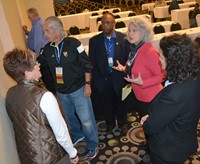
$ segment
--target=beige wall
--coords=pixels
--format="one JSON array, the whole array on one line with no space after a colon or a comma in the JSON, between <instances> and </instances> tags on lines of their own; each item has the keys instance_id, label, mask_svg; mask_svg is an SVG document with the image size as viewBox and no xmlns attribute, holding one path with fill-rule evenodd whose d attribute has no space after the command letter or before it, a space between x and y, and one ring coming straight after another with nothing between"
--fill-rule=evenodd
<instances>
[{"instance_id":1,"label":"beige wall","mask_svg":"<svg viewBox=\"0 0 200 164\"><path fill-rule=\"evenodd\" d=\"M7 1L6 0L2 0L3 4L4 12L6 16L5 15L8 24L10 33L12 38L13 38L12 40L15 46L18 47L25 48L24 37L23 32L21 27L21 23L18 10L17 9L17 5L15 0L11 0Z\"/></svg>"},{"instance_id":2,"label":"beige wall","mask_svg":"<svg viewBox=\"0 0 200 164\"><path fill-rule=\"evenodd\" d=\"M31 7L33 7L37 8L38 12L39 12L40 16L43 20L50 16L55 15L54 12L53 4L53 0L22 0L24 1L24 5L26 9L25 11L25 13L27 9ZM24 20L26 24L30 24L27 17L26 16L26 20Z\"/></svg>"},{"instance_id":3,"label":"beige wall","mask_svg":"<svg viewBox=\"0 0 200 164\"><path fill-rule=\"evenodd\" d=\"M15 47L26 48L24 32L22 30L22 25L27 24L30 30L31 25L28 19L26 14L26 10L31 7L37 8L39 12L41 17L44 19L50 15L54 15L53 6L53 0L0 0L0 18L1 22L0 31L0 76L1 74L0 83L0 164L19 164L18 156L15 144L14 136L13 132L12 125L7 115L5 108L5 98L8 88L15 84L13 80L6 75L3 68L3 64L2 60L4 55L7 51L11 50Z\"/></svg>"}]
</instances>

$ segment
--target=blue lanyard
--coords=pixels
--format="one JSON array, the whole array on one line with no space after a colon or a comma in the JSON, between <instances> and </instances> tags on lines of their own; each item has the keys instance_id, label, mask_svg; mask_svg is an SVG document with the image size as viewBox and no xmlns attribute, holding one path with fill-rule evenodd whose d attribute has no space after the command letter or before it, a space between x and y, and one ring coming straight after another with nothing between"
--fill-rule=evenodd
<instances>
[{"instance_id":1,"label":"blue lanyard","mask_svg":"<svg viewBox=\"0 0 200 164\"><path fill-rule=\"evenodd\" d=\"M59 45L58 47L59 53L57 53L57 49L55 49L56 58L58 66L59 64L60 66L60 60L63 47L63 43L65 42L62 42L60 50L59 49Z\"/></svg>"},{"instance_id":2,"label":"blue lanyard","mask_svg":"<svg viewBox=\"0 0 200 164\"><path fill-rule=\"evenodd\" d=\"M112 47L114 44L113 42L108 48L105 42L105 47L108 54L110 52Z\"/></svg>"}]
</instances>

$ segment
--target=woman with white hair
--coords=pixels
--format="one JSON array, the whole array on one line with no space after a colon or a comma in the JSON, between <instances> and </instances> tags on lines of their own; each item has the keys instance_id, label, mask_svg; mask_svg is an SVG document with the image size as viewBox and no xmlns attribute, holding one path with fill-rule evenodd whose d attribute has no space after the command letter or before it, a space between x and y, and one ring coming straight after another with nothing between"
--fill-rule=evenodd
<instances>
[{"instance_id":1,"label":"woman with white hair","mask_svg":"<svg viewBox=\"0 0 200 164\"><path fill-rule=\"evenodd\" d=\"M164 76L164 72L161 67L159 60L159 56L160 56L158 52L151 43L151 41L154 35L152 26L151 22L147 19L143 17L140 18L136 18L130 22L128 28L127 39L130 44L130 52L128 60L125 66L122 66L118 61L118 66L113 68L120 71L124 71L127 75L126 80L131 83L132 88L136 98L137 106L137 110L140 118L147 114L147 109L150 103L155 96L161 91L163 87L161 83L162 83Z\"/></svg>"},{"instance_id":2,"label":"woman with white hair","mask_svg":"<svg viewBox=\"0 0 200 164\"><path fill-rule=\"evenodd\" d=\"M113 68L120 71L124 71L127 75L126 80L131 83L135 96L137 100L137 107L140 118L147 113L147 108L150 102L163 87L161 83L162 83L164 76L164 72L161 67L159 60L159 56L160 56L158 52L151 43L151 41L154 35L151 22L147 19L143 17L139 18L136 18L130 22L128 28L127 39L130 44L130 52L128 60L125 66L122 66L118 61L118 66Z\"/></svg>"}]
</instances>

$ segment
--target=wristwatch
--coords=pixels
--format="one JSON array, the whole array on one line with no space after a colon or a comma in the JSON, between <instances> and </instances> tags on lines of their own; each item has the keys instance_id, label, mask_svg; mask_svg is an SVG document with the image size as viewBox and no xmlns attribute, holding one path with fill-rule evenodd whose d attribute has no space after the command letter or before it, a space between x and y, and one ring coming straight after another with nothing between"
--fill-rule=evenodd
<instances>
[{"instance_id":1,"label":"wristwatch","mask_svg":"<svg viewBox=\"0 0 200 164\"><path fill-rule=\"evenodd\" d=\"M91 85L91 81L86 81L85 84Z\"/></svg>"}]
</instances>

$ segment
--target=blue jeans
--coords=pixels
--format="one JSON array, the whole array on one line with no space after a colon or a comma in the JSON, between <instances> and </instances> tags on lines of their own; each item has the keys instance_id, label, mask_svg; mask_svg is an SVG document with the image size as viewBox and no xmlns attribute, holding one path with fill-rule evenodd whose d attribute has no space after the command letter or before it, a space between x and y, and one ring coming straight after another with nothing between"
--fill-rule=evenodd
<instances>
[{"instance_id":1,"label":"blue jeans","mask_svg":"<svg viewBox=\"0 0 200 164\"><path fill-rule=\"evenodd\" d=\"M98 133L95 119L94 117L92 105L90 97L85 97L84 94L84 86L72 93L66 94L64 94L57 92L57 95L60 102L64 111L65 115L69 128L70 131L72 135L73 140L75 141L80 138L85 137L85 138L87 145L88 150L93 150L97 147L99 142L98 139ZM76 113L77 115L74 114Z\"/></svg>"}]
</instances>

